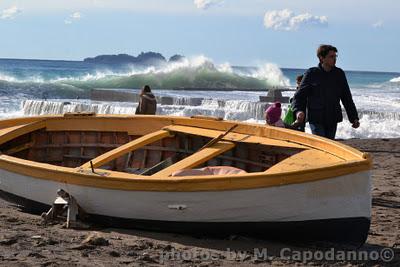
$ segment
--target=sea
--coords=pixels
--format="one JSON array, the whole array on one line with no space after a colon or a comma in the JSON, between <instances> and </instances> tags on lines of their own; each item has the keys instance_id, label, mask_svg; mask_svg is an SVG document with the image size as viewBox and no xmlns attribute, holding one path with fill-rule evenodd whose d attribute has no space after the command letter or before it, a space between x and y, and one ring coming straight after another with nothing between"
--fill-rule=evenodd
<instances>
[{"instance_id":1,"label":"sea","mask_svg":"<svg viewBox=\"0 0 400 267\"><path fill-rule=\"evenodd\" d=\"M203 56L186 58L181 61L161 64L156 66L108 65L76 61L9 59L0 59L0 119L24 116L34 116L48 114L61 114L69 112L93 111L100 114L134 114L137 105L137 101L110 101L106 99L93 99L92 90L101 88L119 92L138 93L143 85L149 84L158 99L157 114L181 116L203 115L221 117L227 120L233 120L264 124L264 112L269 103L260 102L259 97L267 95L267 89L286 88L291 90L281 92L285 96L291 97L294 93L296 76L305 72L306 69L280 68L275 64L267 63L256 66L234 66L228 63L218 64ZM361 126L354 130L347 119L338 125L337 138L343 139L358 138L389 138L400 137L400 73L345 70L352 94L359 113ZM287 104L283 104L283 114L287 108ZM308 126L305 131L310 132Z\"/></svg>"}]
</instances>

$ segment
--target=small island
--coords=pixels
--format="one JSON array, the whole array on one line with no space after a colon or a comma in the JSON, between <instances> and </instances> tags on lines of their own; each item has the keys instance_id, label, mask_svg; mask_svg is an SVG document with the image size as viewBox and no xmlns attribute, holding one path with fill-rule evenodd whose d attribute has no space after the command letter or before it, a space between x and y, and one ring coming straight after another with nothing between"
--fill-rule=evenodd
<instances>
[{"instance_id":1,"label":"small island","mask_svg":"<svg viewBox=\"0 0 400 267\"><path fill-rule=\"evenodd\" d=\"M95 57L89 57L84 59L83 61L88 63L103 64L120 64L118 65L125 64L131 64L135 65L148 66L161 65L170 62L177 62L182 60L186 57L177 54L170 57L168 61L166 59L162 54L155 52L148 51L150 52L141 52L138 56L134 56L126 54L108 55L99 55Z\"/></svg>"}]
</instances>

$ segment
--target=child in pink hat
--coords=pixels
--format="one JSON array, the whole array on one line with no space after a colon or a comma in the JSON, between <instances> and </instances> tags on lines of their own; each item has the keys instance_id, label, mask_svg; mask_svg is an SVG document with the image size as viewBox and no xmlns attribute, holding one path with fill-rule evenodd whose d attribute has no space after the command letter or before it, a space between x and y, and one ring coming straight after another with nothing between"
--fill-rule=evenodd
<instances>
[{"instance_id":1,"label":"child in pink hat","mask_svg":"<svg viewBox=\"0 0 400 267\"><path fill-rule=\"evenodd\" d=\"M275 103L268 107L265 112L265 117L267 125L279 127L285 127L283 122L281 118L282 109L281 108L281 103L279 102L275 102Z\"/></svg>"}]
</instances>

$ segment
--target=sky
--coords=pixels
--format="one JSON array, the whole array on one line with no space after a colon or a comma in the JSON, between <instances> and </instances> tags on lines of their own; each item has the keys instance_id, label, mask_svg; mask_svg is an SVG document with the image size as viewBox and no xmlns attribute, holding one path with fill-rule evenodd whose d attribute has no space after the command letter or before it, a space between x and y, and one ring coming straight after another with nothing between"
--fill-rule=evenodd
<instances>
[{"instance_id":1,"label":"sky","mask_svg":"<svg viewBox=\"0 0 400 267\"><path fill-rule=\"evenodd\" d=\"M101 54L114 54L125 53L137 56L140 52L153 51L161 53L167 58L175 54L190 56L204 55L219 64L228 63L232 65L251 66L267 63L273 63L284 68L307 68L317 64L316 49L319 44L331 44L339 48L337 66L347 70L360 70L400 72L400 17L397 13L400 9L400 0L343 0L329 1L305 0L118 0L0 0L0 58L81 60Z\"/></svg>"}]
</instances>

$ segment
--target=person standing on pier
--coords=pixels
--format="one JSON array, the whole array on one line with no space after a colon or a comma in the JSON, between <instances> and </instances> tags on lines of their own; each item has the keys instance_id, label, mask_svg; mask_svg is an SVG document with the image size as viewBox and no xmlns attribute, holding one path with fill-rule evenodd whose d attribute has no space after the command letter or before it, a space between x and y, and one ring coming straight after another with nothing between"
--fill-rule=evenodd
<instances>
[{"instance_id":1,"label":"person standing on pier","mask_svg":"<svg viewBox=\"0 0 400 267\"><path fill-rule=\"evenodd\" d=\"M155 115L157 107L157 104L155 96L153 94L149 85L145 85L141 91L140 93L140 97L138 106L136 110L135 114L151 115Z\"/></svg>"}]
</instances>

